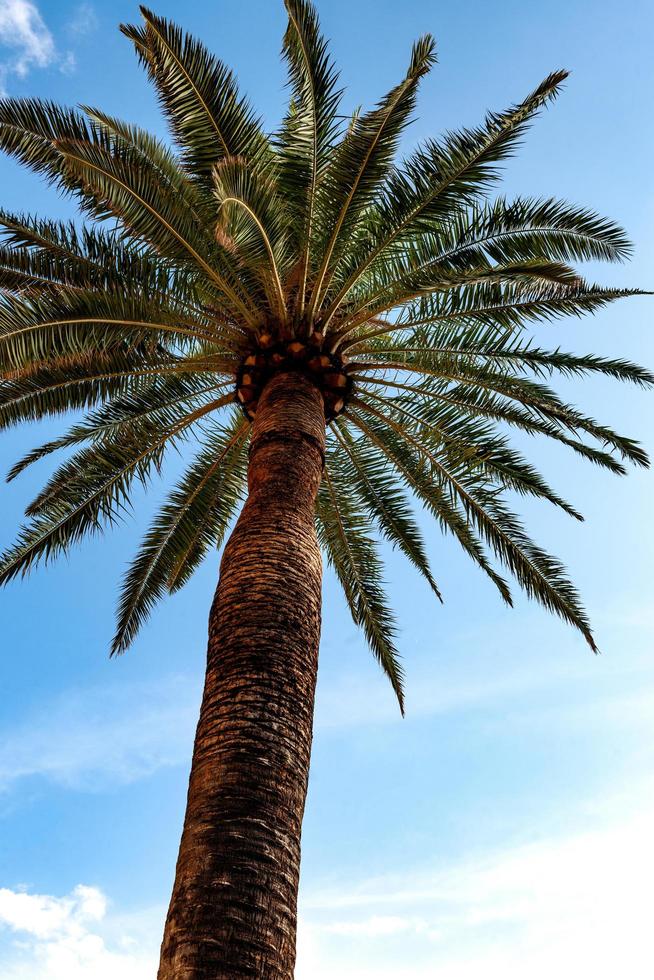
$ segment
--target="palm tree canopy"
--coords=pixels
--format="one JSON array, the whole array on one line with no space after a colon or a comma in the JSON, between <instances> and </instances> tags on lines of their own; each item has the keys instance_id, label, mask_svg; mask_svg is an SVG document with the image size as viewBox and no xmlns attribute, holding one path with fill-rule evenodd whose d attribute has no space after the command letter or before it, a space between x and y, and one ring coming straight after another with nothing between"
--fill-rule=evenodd
<instances>
[{"instance_id":1,"label":"palm tree canopy","mask_svg":"<svg viewBox=\"0 0 654 980\"><path fill-rule=\"evenodd\" d=\"M339 76L308 0L285 0L289 23L283 42L290 92L288 112L276 133L266 133L228 68L175 25L142 7L143 25L122 27L154 85L173 137L174 150L139 128L93 108L67 109L39 99L0 100L0 147L79 202L84 225L0 212L0 423L3 427L81 409L86 414L60 438L34 449L11 469L10 480L43 456L65 449L70 453L26 511L29 519L0 565L3 582L65 552L79 539L114 521L126 507L135 481L146 485L174 446L192 439L198 453L153 520L123 583L113 652L125 650L159 598L182 587L210 550L220 545L244 495L250 426L263 385L277 371L300 370L322 390L328 429L325 471L315 514L320 542L343 587L352 614L402 700L402 678L377 544L378 533L403 552L440 596L414 513L415 499L456 539L511 603L510 587L492 564L497 560L529 595L576 627L596 647L584 609L561 564L534 543L506 501L512 492L543 498L581 519L508 440L509 428L547 436L600 466L623 474L625 462L648 465L640 446L565 403L549 385L551 376L597 373L647 386L654 376L626 360L540 349L526 334L530 324L593 311L633 291L587 283L569 263L627 258L631 246L618 225L588 210L553 199L491 197L500 163L515 150L532 118L556 97L567 73L554 72L520 103L488 116L480 126L425 142L399 162L398 143L414 112L419 83L435 62L434 40L426 35L413 46L405 77L370 110L343 120Z\"/></svg>"}]
</instances>

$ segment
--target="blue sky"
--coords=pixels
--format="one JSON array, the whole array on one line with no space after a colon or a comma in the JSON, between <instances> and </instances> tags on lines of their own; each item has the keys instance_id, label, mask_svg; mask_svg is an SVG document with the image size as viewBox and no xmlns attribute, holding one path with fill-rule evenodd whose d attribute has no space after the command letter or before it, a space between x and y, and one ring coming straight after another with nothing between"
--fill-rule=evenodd
<instances>
[{"instance_id":1,"label":"blue sky","mask_svg":"<svg viewBox=\"0 0 654 980\"><path fill-rule=\"evenodd\" d=\"M654 727L651 474L614 479L535 441L526 445L552 482L587 515L582 525L537 504L521 506L536 537L567 562L586 599L603 654L595 659L571 630L521 599L510 612L455 546L427 524L430 553L447 602L441 608L398 556L388 552L388 579L400 623L407 678L407 718L401 721L386 684L352 624L331 575L327 573L314 758L304 833L298 980L457 980L565 976L650 978ZM162 606L126 656L108 661L118 577L162 489L155 486L137 506L134 520L0 594L0 974L4 980L152 980L183 814L189 758L204 662L206 621L219 559L211 558L184 592ZM405 138L407 147L425 135L470 123L521 98L555 67L573 70L565 92L535 125L517 159L507 165L505 192L562 196L605 212L623 223L637 246L631 264L588 270L603 282L654 288L654 188L650 108L654 94L651 48L654 12L647 2L472 0L437 4L428 0L322 0L321 16L348 85L349 106L372 102L401 75L414 36L428 29L437 36L440 63L423 86L418 119ZM138 17L136 3L0 0L0 84L5 92L96 105L164 133L155 100L117 23ZM278 55L283 26L282 0L188 0L182 5L162 0L155 10L175 17L233 66L271 127L279 117L285 79ZM653 367L652 300L629 300L585 321L564 321L538 329L540 341L572 350L624 355ZM573 401L654 449L652 395L605 382L564 385ZM0 158L0 202L5 208L66 217L71 205L9 161ZM0 490L0 544L9 544L26 500L48 471L45 467ZM58 426L7 432L0 442L0 471Z\"/></svg>"}]
</instances>

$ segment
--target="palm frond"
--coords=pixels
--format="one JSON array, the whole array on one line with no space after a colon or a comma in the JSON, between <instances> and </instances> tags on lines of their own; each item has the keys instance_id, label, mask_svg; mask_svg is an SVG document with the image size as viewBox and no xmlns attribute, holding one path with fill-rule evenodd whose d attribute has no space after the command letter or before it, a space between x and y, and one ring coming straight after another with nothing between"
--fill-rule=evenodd
<instances>
[{"instance_id":1,"label":"palm frond","mask_svg":"<svg viewBox=\"0 0 654 980\"><path fill-rule=\"evenodd\" d=\"M178 367L180 360L159 349L129 348L121 345L103 352L92 350L77 355L66 356L41 364L37 363L0 380L0 430L26 421L36 421L46 417L68 413L73 410L85 409L140 387Z\"/></svg>"},{"instance_id":2,"label":"palm frond","mask_svg":"<svg viewBox=\"0 0 654 980\"><path fill-rule=\"evenodd\" d=\"M29 521L0 563L0 583L21 575L116 521L131 508L135 489L162 473L168 450L193 441L194 459L155 516L123 583L113 653L126 649L160 597L181 587L210 551L220 545L245 491L250 424L271 377L298 370L321 392L327 424L326 466L316 510L317 531L353 614L403 705L402 676L376 535L403 553L441 599L414 508L420 507L455 539L511 605L510 587L494 565L503 566L526 593L576 627L595 649L588 618L561 564L533 542L509 503L529 494L582 519L575 507L511 441L515 432L549 439L616 475L650 463L644 447L560 396L554 381L597 376L646 387L654 386L654 373L621 356L585 355L532 338L532 327L594 312L641 290L588 283L576 267L589 261L624 261L632 251L625 231L593 210L550 197L494 196L501 165L515 151L531 122L559 93L567 72L553 72L523 101L488 116L481 125L425 141L398 161L398 145L414 113L419 83L437 59L430 34L416 41L405 77L371 109L342 116L339 77L312 0L284 0L288 20L281 50L288 69L289 106L270 137L226 66L180 27L142 6L142 26L122 25L155 88L173 138L173 147L135 124L95 107L64 108L49 100L0 98L0 149L74 199L84 220L63 222L0 210L0 429L76 412L66 431L25 453L8 472L11 480L40 459L66 454L26 511Z\"/></svg>"},{"instance_id":3,"label":"palm frond","mask_svg":"<svg viewBox=\"0 0 654 980\"><path fill-rule=\"evenodd\" d=\"M431 35L426 35L414 45L408 70L404 80L387 95L374 110L355 119L338 147L321 183L318 206L324 217L317 231L321 260L312 289L310 312L315 313L357 220L370 204L381 181L386 177L400 137L413 112L419 80L429 71L435 60L435 45Z\"/></svg>"},{"instance_id":4,"label":"palm frond","mask_svg":"<svg viewBox=\"0 0 654 980\"><path fill-rule=\"evenodd\" d=\"M393 545L398 547L422 574L437 597L442 601L442 596L431 571L421 532L414 518L410 501L398 483L396 475L389 470L385 458L363 439L355 440L345 424L337 420L333 431L336 439L345 455L345 460L334 453L332 458L342 481L342 486L356 492L377 522L382 533Z\"/></svg>"},{"instance_id":5,"label":"palm frond","mask_svg":"<svg viewBox=\"0 0 654 980\"><path fill-rule=\"evenodd\" d=\"M442 481L453 499L464 509L466 517L485 539L496 555L511 572L529 597L536 599L545 607L579 629L593 651L597 649L587 617L574 587L568 579L560 562L536 546L526 534L517 517L498 501L497 495L478 483L473 487L467 484L474 476L466 468L446 462L422 441L418 440L392 420L369 405L357 401L357 405L383 425L389 427L409 441L430 467L434 477Z\"/></svg>"},{"instance_id":6,"label":"palm frond","mask_svg":"<svg viewBox=\"0 0 654 980\"><path fill-rule=\"evenodd\" d=\"M162 107L176 140L182 149L185 169L194 180L201 181L210 191L213 166L227 156L242 156L253 160L267 155L269 144L251 107L239 94L236 80L232 72L209 52L203 44L166 19L158 16L142 6L141 11L145 26L122 25L121 30L134 44L138 54L157 90Z\"/></svg>"},{"instance_id":7,"label":"palm frond","mask_svg":"<svg viewBox=\"0 0 654 980\"><path fill-rule=\"evenodd\" d=\"M469 524L456 501L449 500L441 485L433 480L424 462L416 452L410 441L399 438L392 427L379 424L376 417L367 418L350 405L346 417L348 422L352 422L386 457L418 499L438 522L442 530L453 534L463 549L486 574L494 584L507 604L512 605L511 593L507 584L491 565L480 541Z\"/></svg>"},{"instance_id":8,"label":"palm frond","mask_svg":"<svg viewBox=\"0 0 654 980\"><path fill-rule=\"evenodd\" d=\"M638 443L585 415L573 406L562 401L550 387L522 376L500 372L459 359L445 357L439 360L428 355L422 358L412 355L410 360L380 363L376 367L419 374L438 379L446 379L463 385L482 389L502 395L538 413L549 421L563 425L571 432L582 432L591 436L620 453L622 457L640 465L648 466L648 458Z\"/></svg>"},{"instance_id":9,"label":"palm frond","mask_svg":"<svg viewBox=\"0 0 654 980\"><path fill-rule=\"evenodd\" d=\"M550 322L566 316L581 316L587 313L594 313L617 300L647 293L638 289L615 289L581 281L572 285L565 283L540 283L536 284L484 282L419 297L415 301L405 304L396 319L373 324L341 345L344 351L367 347L370 341L382 336L425 326L462 324L495 327L500 331L521 329L531 322Z\"/></svg>"},{"instance_id":10,"label":"palm frond","mask_svg":"<svg viewBox=\"0 0 654 980\"><path fill-rule=\"evenodd\" d=\"M409 157L403 166L390 171L375 209L371 211L370 227L361 240L362 246L352 250L345 280L329 307L326 316L327 321L359 280L376 260L389 250L396 248L422 231L439 228L444 217L448 220L464 207L474 203L498 178L497 164L508 157L516 147L528 123L543 106L556 97L568 73L563 70L551 74L522 102L501 113L488 113L483 127L447 134L443 142L429 140Z\"/></svg>"},{"instance_id":11,"label":"palm frond","mask_svg":"<svg viewBox=\"0 0 654 980\"><path fill-rule=\"evenodd\" d=\"M573 438L569 434L573 429L559 418L545 418L534 409L523 404L517 405L505 397L485 388L470 387L466 385L450 386L437 379L436 384L413 385L390 379L383 380L369 376L361 378L364 385L380 386L392 390L406 391L421 397L412 401L413 408L428 422L439 417L441 404L454 408L462 419L479 418L506 423L530 435L542 435L562 443L584 458L621 476L626 473L625 467L610 454L594 446L590 446ZM643 466L648 462L645 456Z\"/></svg>"},{"instance_id":12,"label":"palm frond","mask_svg":"<svg viewBox=\"0 0 654 980\"><path fill-rule=\"evenodd\" d=\"M42 173L64 191L76 193L82 209L96 219L117 218L128 232L169 260L200 273L221 292L226 302L249 322L254 318L241 291L235 269L227 251L219 252L208 229L202 227L199 218L203 210L192 184L179 168L174 167L171 155L152 136L143 141L134 127L131 140L85 118L72 110L62 110L53 103L33 99L0 100L0 146L37 172ZM158 146L156 161L150 160L149 148Z\"/></svg>"},{"instance_id":13,"label":"palm frond","mask_svg":"<svg viewBox=\"0 0 654 980\"><path fill-rule=\"evenodd\" d=\"M121 342L129 347L148 342L169 347L171 338L183 348L191 341L221 344L223 339L208 321L194 323L186 313L182 319L177 310L164 308L139 296L123 296L107 292L60 289L55 295L45 294L30 298L0 297L0 371L4 373L27 367L35 363L96 350L104 351L115 349Z\"/></svg>"},{"instance_id":14,"label":"palm frond","mask_svg":"<svg viewBox=\"0 0 654 980\"><path fill-rule=\"evenodd\" d=\"M545 482L540 473L509 445L508 440L495 431L493 427L466 420L450 410L426 413L412 398L386 397L367 391L359 400L370 407L370 399L374 400L371 409L383 412L387 418L392 418L436 452L442 455L447 462L458 467L465 465L473 478L477 476L486 477L500 489L507 489L547 500L578 520L583 520L580 514Z\"/></svg>"},{"instance_id":15,"label":"palm frond","mask_svg":"<svg viewBox=\"0 0 654 980\"><path fill-rule=\"evenodd\" d=\"M287 239L288 235L288 220L283 201L277 194L274 182L265 175L252 170L243 159L228 157L214 167L214 195L217 206L216 237L238 256L240 267L252 270L262 283L271 309L283 323L286 318L286 303L282 280L288 261Z\"/></svg>"},{"instance_id":16,"label":"palm frond","mask_svg":"<svg viewBox=\"0 0 654 980\"><path fill-rule=\"evenodd\" d=\"M215 427L209 435L202 449L154 519L125 578L120 599L117 627L112 646L112 654L123 652L131 643L158 600L167 593L178 590L186 583L209 549L220 545L245 489L245 465L244 450L248 425L240 415L224 428Z\"/></svg>"},{"instance_id":17,"label":"palm frond","mask_svg":"<svg viewBox=\"0 0 654 980\"><path fill-rule=\"evenodd\" d=\"M338 74L329 55L326 40L322 37L315 8L306 0L285 0L289 21L283 44L283 53L288 66L291 93L290 106L279 137L279 181L287 204L292 210L300 260L297 312L299 320L303 317L309 268L310 248L314 226L316 193L320 182L330 162L332 150L339 128L337 112L342 92L337 88Z\"/></svg>"},{"instance_id":18,"label":"palm frond","mask_svg":"<svg viewBox=\"0 0 654 980\"><path fill-rule=\"evenodd\" d=\"M397 310L401 312L420 298L454 293L484 284L496 284L502 287L514 285L521 289L548 286L561 286L576 290L582 286L582 281L573 268L567 264L545 258L529 259L517 262L492 263L483 259L476 265L459 269L450 267L447 263L433 262L429 256L423 260L424 250L422 244L413 253L409 252L396 260L393 271L389 268L380 281L373 282L370 289L362 293L340 321L338 330L332 331L331 350L338 349L348 337L370 321Z\"/></svg>"},{"instance_id":19,"label":"palm frond","mask_svg":"<svg viewBox=\"0 0 654 980\"><path fill-rule=\"evenodd\" d=\"M60 554L65 553L85 535L99 532L105 523L114 523L129 504L129 492L135 479L146 485L153 469L160 467L165 451L172 446L173 441L204 416L231 401L231 395L204 405L185 415L167 429L150 422L147 435L143 430L120 439L83 449L59 469L27 509L28 514L34 515L32 523L21 528L16 544L0 558L0 585L19 575L23 575L42 560L48 561Z\"/></svg>"},{"instance_id":20,"label":"palm frond","mask_svg":"<svg viewBox=\"0 0 654 980\"><path fill-rule=\"evenodd\" d=\"M109 291L138 295L186 309L194 316L203 316L202 301L197 280L173 266L161 261L157 255L120 238L116 233L96 226L83 225L80 229L72 222L58 222L0 211L0 289L16 294L36 294L41 291L57 292L60 288Z\"/></svg>"},{"instance_id":21,"label":"palm frond","mask_svg":"<svg viewBox=\"0 0 654 980\"><path fill-rule=\"evenodd\" d=\"M372 651L389 679L398 699L400 710L404 712L403 673L394 644L395 624L382 589L382 567L365 513L357 508L348 494L338 493L328 459L324 479L319 491L316 512L319 539L342 586L354 623L362 627Z\"/></svg>"},{"instance_id":22,"label":"palm frond","mask_svg":"<svg viewBox=\"0 0 654 980\"><path fill-rule=\"evenodd\" d=\"M226 394L225 389L233 387L229 381L221 383L193 374L174 374L168 377L163 373L148 378L148 384L143 386L129 386L86 416L84 420L73 425L65 434L34 449L16 463L9 472L7 479L12 480L32 464L55 452L88 442L110 444L114 439L139 442L147 441L159 430L174 430L178 421L187 417L190 410L195 411L199 404L220 407L234 398L232 394ZM51 491L47 488L27 509L28 514L40 509L42 503L49 498ZM53 477L52 486L57 493L65 492L65 481L60 472ZM74 476L76 470L76 463L73 459L71 469Z\"/></svg>"}]
</instances>

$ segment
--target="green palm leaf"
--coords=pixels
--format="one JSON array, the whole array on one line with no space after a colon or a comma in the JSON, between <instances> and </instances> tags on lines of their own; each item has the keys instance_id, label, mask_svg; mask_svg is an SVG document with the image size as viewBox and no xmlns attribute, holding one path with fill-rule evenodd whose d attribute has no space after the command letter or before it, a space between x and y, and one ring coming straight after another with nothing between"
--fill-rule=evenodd
<instances>
[{"instance_id":1,"label":"green palm leaf","mask_svg":"<svg viewBox=\"0 0 654 980\"><path fill-rule=\"evenodd\" d=\"M339 421L333 431L347 458L339 462L343 475L344 486L356 489L358 495L378 524L381 531L390 542L398 547L423 575L438 598L442 601L441 593L432 574L421 533L414 519L410 502L398 483L396 474L389 472L384 456L363 440L354 440L346 426Z\"/></svg>"},{"instance_id":2,"label":"green palm leaf","mask_svg":"<svg viewBox=\"0 0 654 980\"><path fill-rule=\"evenodd\" d=\"M498 177L496 164L510 155L520 139L528 123L538 111L558 94L567 72L560 71L551 74L521 103L499 114L489 113L483 127L449 134L441 144L431 139L407 160L402 168L391 170L376 209L372 214L372 226L363 240L361 249L354 250L349 263L351 271L328 312L328 318L358 280L380 255L423 230L438 226L444 216L455 215L462 205L473 203Z\"/></svg>"},{"instance_id":3,"label":"green palm leaf","mask_svg":"<svg viewBox=\"0 0 654 980\"><path fill-rule=\"evenodd\" d=\"M213 429L200 452L155 518L125 578L120 601L117 630L112 647L113 654L124 651L130 644L156 602L168 592L176 591L184 585L211 547L218 547L225 536L229 523L243 495L245 484L244 448L248 425L241 416L228 427Z\"/></svg>"},{"instance_id":4,"label":"green palm leaf","mask_svg":"<svg viewBox=\"0 0 654 980\"><path fill-rule=\"evenodd\" d=\"M283 200L278 196L273 181L250 167L241 159L228 157L214 167L214 195L217 206L217 238L238 256L240 267L252 270L262 284L270 307L281 321L286 320L286 303L282 280L288 264L287 236L288 222Z\"/></svg>"},{"instance_id":5,"label":"green palm leaf","mask_svg":"<svg viewBox=\"0 0 654 980\"><path fill-rule=\"evenodd\" d=\"M28 521L0 563L0 582L7 582L114 522L132 507L135 489L162 473L169 449L194 446L189 467L155 516L123 583L113 652L124 651L161 597L182 587L210 550L219 547L246 492L247 448L263 391L271 379L297 370L320 391L327 421L326 467L315 510L318 535L351 609L402 704L402 673L376 540L379 534L410 561L441 599L415 510L416 505L456 540L511 605L511 594L497 561L528 595L580 630L594 650L594 637L578 595L560 563L532 541L513 508L526 495L582 516L513 443L514 432L551 439L587 461L618 474L650 462L642 446L559 395L556 381L597 376L649 388L654 374L622 356L584 355L532 336L533 327L591 313L642 291L586 282L576 266L589 261L625 261L632 249L624 230L593 210L548 197L491 198L503 162L514 152L532 121L559 94L566 72L551 73L527 98L474 127L422 142L401 161L396 152L414 113L420 81L436 61L430 35L415 43L406 75L370 110L342 117L339 76L311 0L287 0L283 54L288 70L289 106L272 135L267 134L227 67L177 25L142 7L143 25L123 27L157 92L174 146L100 108L67 109L42 99L0 99L0 148L77 202L85 222L62 222L0 210L0 429L75 412L65 431L28 451L10 468L9 480L45 457L65 456L26 510Z\"/></svg>"},{"instance_id":6,"label":"green palm leaf","mask_svg":"<svg viewBox=\"0 0 654 980\"><path fill-rule=\"evenodd\" d=\"M411 441L399 438L394 428L380 424L376 416L367 418L350 406L347 417L374 446L378 447L420 501L436 519L443 530L452 533L464 550L487 575L495 585L506 602L511 605L511 595L507 584L491 565L480 541L461 511L458 501L449 499L441 484L433 480L424 460L417 454Z\"/></svg>"},{"instance_id":7,"label":"green palm leaf","mask_svg":"<svg viewBox=\"0 0 654 980\"><path fill-rule=\"evenodd\" d=\"M202 417L228 403L231 397L225 396L171 421L170 416L152 421L125 436L83 450L61 467L26 510L34 517L32 523L21 530L17 544L0 558L0 583L6 582L20 573L24 574L42 559L47 561L68 549L83 536L100 530L103 522L114 523L128 505L130 489L135 479L146 485L153 469L159 469L166 449ZM156 424L166 419L169 425Z\"/></svg>"},{"instance_id":8,"label":"green palm leaf","mask_svg":"<svg viewBox=\"0 0 654 980\"><path fill-rule=\"evenodd\" d=\"M414 109L418 83L435 61L433 37L426 35L414 45L408 70L404 80L383 99L375 110L357 117L335 151L333 159L325 174L320 190L318 206L325 217L323 221L324 229L318 228L319 248L322 256L312 293L311 312L315 313L317 306L329 283L331 275L328 271L339 259L357 220L370 204L381 181L386 177L400 137Z\"/></svg>"},{"instance_id":9,"label":"green palm leaf","mask_svg":"<svg viewBox=\"0 0 654 980\"><path fill-rule=\"evenodd\" d=\"M403 674L393 640L395 632L394 622L382 589L382 567L365 513L356 507L355 503L339 484L328 461L324 480L319 493L316 512L319 539L341 583L354 622L362 627L372 651L389 679L398 699L400 709L404 714Z\"/></svg>"},{"instance_id":10,"label":"green palm leaf","mask_svg":"<svg viewBox=\"0 0 654 980\"><path fill-rule=\"evenodd\" d=\"M252 110L246 100L240 97L233 73L206 50L204 45L167 20L157 16L142 6L141 10L145 23L145 27L122 25L121 30L131 40L157 89L161 104L176 140L182 148L185 168L192 177L202 182L210 190L212 170L217 162L227 156L242 156L253 159L266 154L268 143Z\"/></svg>"},{"instance_id":11,"label":"green palm leaf","mask_svg":"<svg viewBox=\"0 0 654 980\"><path fill-rule=\"evenodd\" d=\"M337 89L338 75L329 56L326 42L321 34L318 19L312 5L303 0L285 0L289 21L283 49L288 66L291 97L289 112L284 122L279 139L280 166L279 173L285 200L293 209L298 237L297 246L302 256L298 290L298 318L302 317L304 310L310 253L309 249L314 230L317 189L329 165L338 127L337 111L342 93Z\"/></svg>"},{"instance_id":12,"label":"green palm leaf","mask_svg":"<svg viewBox=\"0 0 654 980\"><path fill-rule=\"evenodd\" d=\"M427 445L370 406L362 405L365 411L401 435L411 443L430 468L433 477L442 482L451 498L464 510L466 517L483 537L498 557L508 568L528 595L578 628L594 651L596 647L587 618L582 608L576 591L565 575L562 565L531 542L516 517L495 500L496 495L483 484L470 485L477 474L438 455Z\"/></svg>"}]
</instances>

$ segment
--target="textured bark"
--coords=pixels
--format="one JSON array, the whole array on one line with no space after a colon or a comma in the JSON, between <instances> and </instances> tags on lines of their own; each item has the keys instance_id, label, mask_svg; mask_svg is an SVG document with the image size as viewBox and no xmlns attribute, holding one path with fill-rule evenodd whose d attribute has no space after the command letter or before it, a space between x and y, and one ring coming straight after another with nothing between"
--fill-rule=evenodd
<instances>
[{"instance_id":1,"label":"textured bark","mask_svg":"<svg viewBox=\"0 0 654 980\"><path fill-rule=\"evenodd\" d=\"M314 507L323 465L325 421L321 394L310 382L297 373L276 375L263 390L253 428L248 477L249 495L222 558L219 582L210 614L207 673L193 756L185 822L162 948L158 980L238 980L243 977L290 980L294 971L301 828L309 769L320 624L322 564L314 527Z\"/></svg>"}]
</instances>

